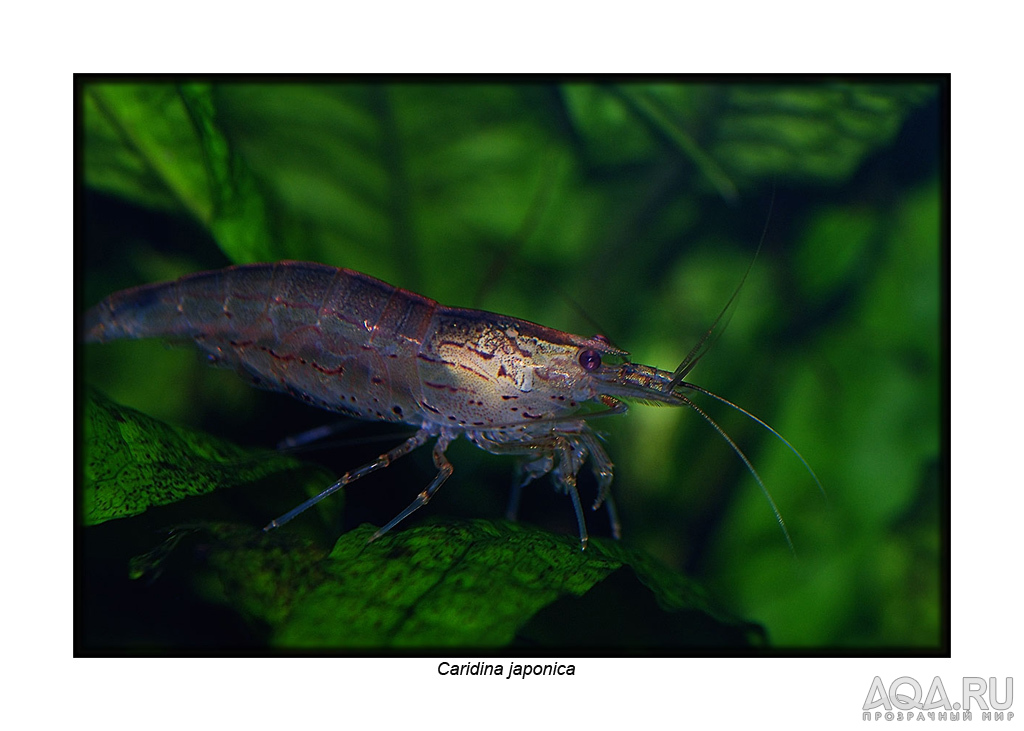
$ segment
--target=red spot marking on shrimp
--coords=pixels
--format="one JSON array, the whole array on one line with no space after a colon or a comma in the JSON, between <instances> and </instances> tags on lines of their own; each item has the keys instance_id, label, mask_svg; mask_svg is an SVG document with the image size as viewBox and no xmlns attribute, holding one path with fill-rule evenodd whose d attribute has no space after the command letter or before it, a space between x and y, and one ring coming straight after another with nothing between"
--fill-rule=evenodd
<instances>
[{"instance_id":1,"label":"red spot marking on shrimp","mask_svg":"<svg viewBox=\"0 0 1024 731\"><path fill-rule=\"evenodd\" d=\"M256 348L261 351L266 353L274 359L287 362L292 361L297 359L297 356L293 354L280 354L276 352L268 346L262 345L257 345Z\"/></svg>"},{"instance_id":2,"label":"red spot marking on shrimp","mask_svg":"<svg viewBox=\"0 0 1024 731\"><path fill-rule=\"evenodd\" d=\"M328 368L321 365L315 362L311 363L313 368L326 375L342 375L344 372L344 366L339 366L336 368Z\"/></svg>"},{"instance_id":3,"label":"red spot marking on shrimp","mask_svg":"<svg viewBox=\"0 0 1024 731\"><path fill-rule=\"evenodd\" d=\"M490 360L494 358L494 353L490 353L483 351L477 349L469 346L465 346L465 349L469 350L479 356L485 360Z\"/></svg>"},{"instance_id":4,"label":"red spot marking on shrimp","mask_svg":"<svg viewBox=\"0 0 1024 731\"><path fill-rule=\"evenodd\" d=\"M452 386L445 384L440 384L424 381L423 385L440 390L447 390L451 393L457 393L461 391L471 392L469 389Z\"/></svg>"}]
</instances>

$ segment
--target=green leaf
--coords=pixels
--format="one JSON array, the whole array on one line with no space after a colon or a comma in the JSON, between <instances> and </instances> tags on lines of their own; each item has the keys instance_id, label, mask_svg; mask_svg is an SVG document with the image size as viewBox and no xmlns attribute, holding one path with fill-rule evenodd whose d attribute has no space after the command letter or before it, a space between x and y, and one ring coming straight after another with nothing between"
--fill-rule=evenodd
<instances>
[{"instance_id":1,"label":"green leaf","mask_svg":"<svg viewBox=\"0 0 1024 731\"><path fill-rule=\"evenodd\" d=\"M659 624L663 633L644 637L644 644L749 644L763 641L761 629L711 608L700 589L684 577L657 564L653 559L608 541L593 541L585 553L573 537L556 535L520 524L474 520L426 525L392 532L368 544L376 528L366 525L341 536L328 556L282 531L255 538L253 532L222 525L212 529L223 541L206 553L217 578L206 585L207 592L244 612L249 618L270 628L272 645L293 648L363 647L436 648L500 647L519 642L605 646L619 644L622 607L637 607L636 594L647 596L646 617L631 617L643 624ZM553 625L562 629L564 617L582 614L593 622L598 607L606 622L592 634L573 637L544 628ZM627 596L616 590L603 597L591 593L597 586L624 571L635 578ZM692 627L700 627L700 635L691 635Z\"/></svg>"},{"instance_id":2,"label":"green leaf","mask_svg":"<svg viewBox=\"0 0 1024 731\"><path fill-rule=\"evenodd\" d=\"M83 519L88 526L141 513L151 507L169 504L224 488L250 484L273 475L289 476L293 480L314 481L322 487L332 481L321 471L312 477L310 467L292 458L268 451L246 449L197 431L167 424L132 409L114 403L94 389L88 389L83 412Z\"/></svg>"},{"instance_id":3,"label":"green leaf","mask_svg":"<svg viewBox=\"0 0 1024 731\"><path fill-rule=\"evenodd\" d=\"M89 184L143 204L172 210L183 208L208 229L226 255L237 264L277 259L271 245L273 235L262 195L247 166L221 128L209 84L168 85L99 84L85 87L86 156L84 173Z\"/></svg>"},{"instance_id":4,"label":"green leaf","mask_svg":"<svg viewBox=\"0 0 1024 731\"><path fill-rule=\"evenodd\" d=\"M271 261L277 258L273 244L274 238L263 197L247 165L221 128L210 84L191 84L180 87L179 92L190 113L197 131L209 180L212 214L208 225L221 250L235 263L247 263Z\"/></svg>"},{"instance_id":5,"label":"green leaf","mask_svg":"<svg viewBox=\"0 0 1024 731\"><path fill-rule=\"evenodd\" d=\"M891 142L911 110L930 97L933 88L911 85L869 86L838 83L829 85L800 87L731 87L723 100L726 106L717 122L710 144L710 154L736 177L745 181L777 176L790 180L810 180L835 184L847 180L871 152Z\"/></svg>"},{"instance_id":6,"label":"green leaf","mask_svg":"<svg viewBox=\"0 0 1024 731\"><path fill-rule=\"evenodd\" d=\"M779 178L837 183L849 178L869 153L890 142L911 110L931 96L933 87L916 85L884 85L875 87L842 83L791 86L624 85L618 86L572 85L564 88L567 106L594 159L603 165L620 165L651 160L668 148L688 158L715 189L728 200L760 180Z\"/></svg>"},{"instance_id":7,"label":"green leaf","mask_svg":"<svg viewBox=\"0 0 1024 731\"><path fill-rule=\"evenodd\" d=\"M479 242L505 242L517 232L545 167L557 165L566 155L551 146L551 132L524 102L539 95L532 87L416 85L269 86L228 84L216 89L217 110L240 155L247 161L277 212L284 212L291 224L275 242L278 258L299 258L365 271L397 285L420 291L429 279L432 296L452 301L465 293L452 272L476 279L489 261Z\"/></svg>"},{"instance_id":8,"label":"green leaf","mask_svg":"<svg viewBox=\"0 0 1024 731\"><path fill-rule=\"evenodd\" d=\"M209 178L195 127L176 87L169 84L100 84L83 87L85 135L84 174L87 185L141 203L169 210L186 211L201 223L209 223L213 212L208 182Z\"/></svg>"}]
</instances>

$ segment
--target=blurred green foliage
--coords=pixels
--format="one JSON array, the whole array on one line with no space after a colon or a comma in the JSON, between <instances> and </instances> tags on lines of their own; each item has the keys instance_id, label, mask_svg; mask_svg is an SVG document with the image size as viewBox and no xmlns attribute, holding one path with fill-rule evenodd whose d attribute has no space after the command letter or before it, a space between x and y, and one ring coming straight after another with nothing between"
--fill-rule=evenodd
<instances>
[{"instance_id":1,"label":"blurred green foliage","mask_svg":"<svg viewBox=\"0 0 1024 731\"><path fill-rule=\"evenodd\" d=\"M321 85L89 83L82 87L86 270L79 304L84 308L117 289L235 263L293 258L357 269L451 305L481 307L587 335L599 329L641 362L672 369L710 325L744 273L767 221L767 238L725 332L689 378L765 419L797 446L825 484L827 504L794 456L755 424L715 402L700 401L751 458L782 512L797 549L793 558L765 500L728 446L694 413L639 405L623 418L604 421L627 546L637 547L695 578L729 611L764 625L774 645L937 648L941 640L945 470L940 452L941 216L938 83L863 85L838 80L814 84ZM209 369L187 352L139 341L84 348L84 378L117 401L163 420L200 428L246 446L265 446L333 417L250 388L230 373ZM456 473L423 514L494 519L503 513L512 464L457 442L449 452ZM347 494L353 517L381 524L405 505L430 478L429 456L391 467ZM520 519L572 537L575 523L568 501L540 482L524 493ZM247 520L269 519L303 499L303 487L280 486L257 498ZM362 463L382 448L339 448L334 472ZM98 557L110 552L101 525L88 545ZM126 549L141 554L159 540L135 535ZM603 514L588 514L592 536L608 533ZM364 425L354 435L382 436L379 426Z\"/></svg>"}]
</instances>

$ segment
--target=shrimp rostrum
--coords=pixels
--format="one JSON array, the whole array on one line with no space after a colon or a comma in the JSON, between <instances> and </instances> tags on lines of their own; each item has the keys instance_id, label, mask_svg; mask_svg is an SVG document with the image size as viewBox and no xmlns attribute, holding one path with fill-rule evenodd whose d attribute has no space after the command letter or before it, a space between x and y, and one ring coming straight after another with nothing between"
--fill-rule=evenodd
<instances>
[{"instance_id":1,"label":"shrimp rostrum","mask_svg":"<svg viewBox=\"0 0 1024 731\"><path fill-rule=\"evenodd\" d=\"M454 471L444 452L461 435L489 453L517 456L519 466L508 515L514 519L522 487L549 473L559 490L570 497L578 523L581 548L586 548L587 532L576 477L588 459L598 487L592 508L607 507L614 537L620 536L620 524L610 492L614 466L589 422L597 416L626 413L628 399L691 407L730 443L762 488L787 538L785 524L748 459L714 421L685 395L693 390L740 408L683 379L699 357L696 347L674 373L630 362L627 354L601 336L582 337L504 315L447 306L358 272L313 263L285 262L231 267L113 293L87 312L84 337L87 342L150 338L193 341L213 364L231 367L256 386L286 393L318 407L362 419L405 423L418 429L410 438L368 464L348 472L323 492L269 523L264 530L277 528L344 486L384 467L434 439L433 460L438 472L412 503L373 535L375 540L428 502ZM764 422L739 409L762 425L793 448Z\"/></svg>"}]
</instances>

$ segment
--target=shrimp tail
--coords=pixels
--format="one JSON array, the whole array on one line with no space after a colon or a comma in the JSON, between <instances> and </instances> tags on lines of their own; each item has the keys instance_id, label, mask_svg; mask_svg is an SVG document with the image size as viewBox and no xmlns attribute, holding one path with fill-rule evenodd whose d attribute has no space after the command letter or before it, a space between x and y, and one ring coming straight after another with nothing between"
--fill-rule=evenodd
<instances>
[{"instance_id":1,"label":"shrimp tail","mask_svg":"<svg viewBox=\"0 0 1024 731\"><path fill-rule=\"evenodd\" d=\"M175 282L148 285L118 292L108 297L87 311L84 318L82 338L84 342L106 342L122 339L137 339L153 337L189 337L194 329L180 311Z\"/></svg>"}]
</instances>

